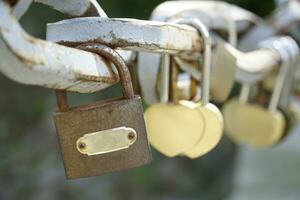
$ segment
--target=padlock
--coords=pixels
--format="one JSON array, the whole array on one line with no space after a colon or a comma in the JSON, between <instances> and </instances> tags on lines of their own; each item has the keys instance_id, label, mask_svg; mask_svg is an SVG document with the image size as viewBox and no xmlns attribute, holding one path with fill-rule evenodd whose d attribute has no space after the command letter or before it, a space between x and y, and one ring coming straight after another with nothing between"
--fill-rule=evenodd
<instances>
[{"instance_id":1,"label":"padlock","mask_svg":"<svg viewBox=\"0 0 300 200\"><path fill-rule=\"evenodd\" d=\"M217 107L209 102L209 96L210 92L209 90L210 80L211 58L211 39L208 31L204 25L200 21L196 19L182 19L177 21L177 23L190 25L196 28L199 32L203 39L205 47L204 46L203 63L203 74L201 78L202 82L201 94L201 98L200 102L196 103L189 101L180 101L180 104L190 108L196 110L203 116L204 122L204 128L202 134L202 138L193 146L187 150L182 153L192 159L197 158L207 153L216 147L220 141L223 135L223 117L221 113Z\"/></svg>"},{"instance_id":2,"label":"padlock","mask_svg":"<svg viewBox=\"0 0 300 200\"><path fill-rule=\"evenodd\" d=\"M283 134L279 141L280 142L287 138L288 136L292 131L295 127L299 118L299 110L295 104L290 99L292 95L294 79L294 75L299 61L299 48L298 46L293 39L288 36L284 36L277 39L279 41L283 43L288 51L290 59L289 63L290 65L289 71L287 76L290 77L284 82L283 92L280 99L278 108L281 112L285 118L286 124ZM264 80L262 85L263 85L262 89L268 91L272 90L270 88L274 87L275 81L273 80L277 77L271 76L271 81L268 79Z\"/></svg>"},{"instance_id":3,"label":"padlock","mask_svg":"<svg viewBox=\"0 0 300 200\"><path fill-rule=\"evenodd\" d=\"M202 131L204 127L203 116L196 110L180 104L173 98L171 103L170 100L170 96L177 96L169 93L169 87L175 87L174 84L169 85L169 79L172 83L177 77L178 69L172 57L169 62L162 62L160 77L160 97L161 103L153 104L146 110L145 115L146 125L150 143L154 147L160 152L168 157L172 157L180 155L183 152L196 144L198 140L200 140L202 136ZM166 66L167 64L172 65L169 72L169 66ZM169 55L164 55L162 58L166 59L164 57ZM177 90L171 90L175 92Z\"/></svg>"},{"instance_id":4,"label":"padlock","mask_svg":"<svg viewBox=\"0 0 300 200\"><path fill-rule=\"evenodd\" d=\"M235 78L236 66L236 61L237 61L235 48L237 40L237 29L236 24L232 16L229 15L223 16L219 13L221 19L226 23L226 25L228 36L228 40L229 44L223 40L215 36L215 45L214 52L211 57L212 61L210 83L210 89L211 93L210 95L214 101L219 102L224 102L228 97L233 86ZM194 68L195 63L187 61L181 58L177 57L175 59L183 70L190 72L190 74L194 75L194 78L200 81L201 76L198 71ZM186 11L189 18L196 18L202 21L202 17L205 22L205 15L198 11L193 14L190 10L186 10L173 17L175 19L182 15L183 19ZM211 23L206 27L212 27Z\"/></svg>"},{"instance_id":5,"label":"padlock","mask_svg":"<svg viewBox=\"0 0 300 200\"><path fill-rule=\"evenodd\" d=\"M187 151L181 154L190 157L188 158L194 159L199 157L207 153L213 149L219 142L222 137L223 133L223 118L222 114L218 108L214 104L208 103L204 108L201 104L201 101L198 100L200 96L195 96L191 95L188 97L183 98L180 93L180 89L179 91L177 87L177 95L176 99L185 99L179 101L179 104L199 111L203 118L204 128L201 130L197 130L203 135L200 140L198 140L197 144ZM191 86L191 90L194 88ZM186 99L190 100L188 102ZM199 103L195 103L195 101Z\"/></svg>"},{"instance_id":6,"label":"padlock","mask_svg":"<svg viewBox=\"0 0 300 200\"><path fill-rule=\"evenodd\" d=\"M284 85L281 97L280 96L279 107L283 109L288 109L288 107L291 102L291 98L293 94L295 79L296 70L298 65L299 55L299 48L295 41L290 37L288 36L281 36L283 37L273 38L273 40L277 40L283 44L287 50L289 54L290 60L289 58L290 65L288 75L291 78L286 79ZM270 77L264 80L263 81L263 89L271 91L274 86L276 82L276 73L273 73Z\"/></svg>"},{"instance_id":7,"label":"padlock","mask_svg":"<svg viewBox=\"0 0 300 200\"><path fill-rule=\"evenodd\" d=\"M213 1L167 1L156 7L151 16L151 20L158 21L169 21L173 19L184 17L189 18L196 18L200 20L212 30L216 31L226 32L229 44L220 39L217 39L214 55L212 58L211 89L211 98L217 102L224 102L228 97L233 86L236 66L236 57L232 52L236 43L238 33L244 33L248 28L257 23L258 18L247 11L235 6L223 2ZM142 90L144 94L145 103L152 104L158 101L156 94L154 91L155 85L154 85L158 72L159 54L155 54L146 52L140 52L138 64L139 76ZM180 65L180 68L192 75L197 81L200 76L198 70L195 70L195 65L190 58L188 59L184 59L180 57L175 57L176 62ZM225 9L229 12L224 12Z\"/></svg>"},{"instance_id":8,"label":"padlock","mask_svg":"<svg viewBox=\"0 0 300 200\"><path fill-rule=\"evenodd\" d=\"M225 133L235 142L239 144L247 144L253 147L267 147L278 143L283 137L286 126L286 121L282 112L278 108L278 106L283 87L289 71L290 65L287 64L288 56L287 52L279 42L280 41L272 41L272 45L281 55L283 62L279 69L279 71L270 101L267 109L258 104L247 102L249 97L250 89L251 85L244 83L242 89L239 100L234 99L225 104L223 108L223 112L225 120Z\"/></svg>"},{"instance_id":9,"label":"padlock","mask_svg":"<svg viewBox=\"0 0 300 200\"><path fill-rule=\"evenodd\" d=\"M106 46L94 43L96 44L83 44L77 48L95 53L103 57L114 64L118 71L123 89L123 97L114 99L106 100L84 105L69 108L65 91L56 91L59 110L54 117L59 141L61 149L67 178L73 179L78 178L101 175L110 172L146 165L151 161L151 154L148 142L143 113L143 109L140 96L134 95L130 74L124 61L117 52Z\"/></svg>"}]
</instances>

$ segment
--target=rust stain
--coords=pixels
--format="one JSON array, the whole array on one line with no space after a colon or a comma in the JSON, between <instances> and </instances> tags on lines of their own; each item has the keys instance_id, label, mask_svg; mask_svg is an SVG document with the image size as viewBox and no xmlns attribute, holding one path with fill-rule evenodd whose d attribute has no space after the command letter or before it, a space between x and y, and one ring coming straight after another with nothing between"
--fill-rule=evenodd
<instances>
[{"instance_id":1,"label":"rust stain","mask_svg":"<svg viewBox=\"0 0 300 200\"><path fill-rule=\"evenodd\" d=\"M43 60L37 61L33 58L32 60L24 57L14 50L14 49L10 47L10 45L5 42L4 43L6 47L10 52L14 54L14 55L19 61L25 65L30 68L34 68L37 65L44 65L44 62L42 61Z\"/></svg>"},{"instance_id":2,"label":"rust stain","mask_svg":"<svg viewBox=\"0 0 300 200\"><path fill-rule=\"evenodd\" d=\"M15 6L17 4L19 0L5 0L5 2L6 2L11 6Z\"/></svg>"},{"instance_id":3,"label":"rust stain","mask_svg":"<svg viewBox=\"0 0 300 200\"><path fill-rule=\"evenodd\" d=\"M129 47L135 47L145 49L145 46L147 46L147 49L151 50L152 49L158 49L161 51L172 53L178 54L178 53L184 52L184 54L192 54L196 51L203 51L202 45L198 44L203 44L203 40L201 38L197 40L198 41L192 43L192 45L191 49L185 49L178 51L173 43L167 43L162 46L159 46L161 45L155 43L139 42L128 41L128 40L117 37L117 35L112 31L110 31L108 36L106 36L111 38L110 42L104 39L105 38L99 37L94 39L82 41L59 41L56 43L71 47L75 47L81 44L90 43L99 43L107 46L114 49L120 48L124 48L125 49ZM180 31L184 33L186 30L176 26L172 26L176 28ZM162 25L159 27L166 26L170 26L168 25ZM200 50L199 48L200 45Z\"/></svg>"},{"instance_id":4,"label":"rust stain","mask_svg":"<svg viewBox=\"0 0 300 200\"><path fill-rule=\"evenodd\" d=\"M80 73L76 72L74 72L75 76L75 77L77 80L86 81L91 81L104 83L109 84L113 84L119 81L118 80L118 79L110 77L104 76L100 76L88 75L84 75Z\"/></svg>"},{"instance_id":5,"label":"rust stain","mask_svg":"<svg viewBox=\"0 0 300 200\"><path fill-rule=\"evenodd\" d=\"M107 67L109 74L108 76L101 76L89 75L85 75L78 71L74 71L75 77L77 80L84 81L88 81L99 82L109 84L114 84L118 82L120 80L118 75L114 72L113 73L111 62L107 61L108 60L103 59Z\"/></svg>"}]
</instances>

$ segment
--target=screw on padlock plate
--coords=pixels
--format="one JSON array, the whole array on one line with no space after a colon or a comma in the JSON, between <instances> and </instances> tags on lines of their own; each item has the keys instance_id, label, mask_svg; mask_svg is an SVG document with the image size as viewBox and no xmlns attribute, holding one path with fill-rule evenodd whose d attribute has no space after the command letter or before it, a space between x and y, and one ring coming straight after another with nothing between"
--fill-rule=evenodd
<instances>
[{"instance_id":1,"label":"screw on padlock plate","mask_svg":"<svg viewBox=\"0 0 300 200\"><path fill-rule=\"evenodd\" d=\"M137 138L137 135L135 130L131 128L123 127L118 127L120 128L115 128L86 134L78 139L76 143L77 149L80 153L90 156L108 153L117 151L122 150L128 148L133 144L134 144Z\"/></svg>"},{"instance_id":2,"label":"screw on padlock plate","mask_svg":"<svg viewBox=\"0 0 300 200\"><path fill-rule=\"evenodd\" d=\"M141 98L134 94L129 71L124 61L118 53L108 47L98 44L85 44L78 47L80 49L96 53L113 63L118 71L123 89L123 97L115 99L101 101L75 107L69 108L66 96L66 92L61 91L57 91L57 99L59 110L55 115L55 123L65 168L67 178L78 178L101 175L110 172L122 170L140 166L147 164L151 161L151 154L148 142L143 112L143 108Z\"/></svg>"}]
</instances>

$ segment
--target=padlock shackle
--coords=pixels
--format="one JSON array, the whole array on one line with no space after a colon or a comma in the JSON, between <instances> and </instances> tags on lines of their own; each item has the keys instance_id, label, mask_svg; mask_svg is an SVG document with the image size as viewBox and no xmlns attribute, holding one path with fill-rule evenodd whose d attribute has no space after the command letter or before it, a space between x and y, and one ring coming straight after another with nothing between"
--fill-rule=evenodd
<instances>
[{"instance_id":1,"label":"padlock shackle","mask_svg":"<svg viewBox=\"0 0 300 200\"><path fill-rule=\"evenodd\" d=\"M182 18L177 20L173 22L180 24L184 24L189 25L197 29L203 40L205 48L204 47L203 64L203 74L201 78L202 82L201 99L203 106L204 106L209 103L210 96L209 92L210 88L210 81L211 61L212 43L211 38L209 32L205 25L199 20L195 18Z\"/></svg>"},{"instance_id":2,"label":"padlock shackle","mask_svg":"<svg viewBox=\"0 0 300 200\"><path fill-rule=\"evenodd\" d=\"M122 92L125 99L130 99L134 98L134 93L130 72L125 62L121 56L115 51L109 47L98 43L88 43L86 44L82 44L77 47L76 48L97 54L102 57L103 57L114 64L118 72L120 79L120 80L122 87ZM67 99L67 95L66 90L56 90L56 95L58 107L60 112L65 112L69 110L69 107Z\"/></svg>"},{"instance_id":3,"label":"padlock shackle","mask_svg":"<svg viewBox=\"0 0 300 200\"><path fill-rule=\"evenodd\" d=\"M162 54L160 60L160 78L159 91L160 103L162 103L164 104L169 102L169 98L170 74L171 69L170 68L171 56L168 54Z\"/></svg>"},{"instance_id":4,"label":"padlock shackle","mask_svg":"<svg viewBox=\"0 0 300 200\"><path fill-rule=\"evenodd\" d=\"M292 95L293 90L293 86L295 79L296 67L298 67L299 61L299 48L296 42L291 37L288 36L284 37L283 36L282 40L286 46L290 56L290 68L287 76L291 78L285 80L287 81L284 83L283 92L282 92L279 104L281 108L287 109L290 103L290 98Z\"/></svg>"},{"instance_id":5,"label":"padlock shackle","mask_svg":"<svg viewBox=\"0 0 300 200\"><path fill-rule=\"evenodd\" d=\"M107 46L97 43L86 43L88 44L83 44L76 47L76 48L94 53L107 59L114 64L117 70L119 75L123 93L124 98L129 99L135 98L134 97L134 93L130 72L125 62L121 56L115 51L111 48Z\"/></svg>"},{"instance_id":6,"label":"padlock shackle","mask_svg":"<svg viewBox=\"0 0 300 200\"><path fill-rule=\"evenodd\" d=\"M266 41L261 42L259 45L261 48L265 48L278 51L280 55L281 59L281 64L279 67L279 71L277 76L276 81L272 94L269 104L268 109L269 112L276 112L278 109L279 101L281 97L283 89L284 89L284 85L288 76L289 69L292 67L291 58L292 60L292 55L290 55L289 50L286 48L289 48L289 44L287 47L286 41L283 40L283 38L273 38ZM240 100L242 103L246 103L248 99L249 93L249 85L248 87L246 83L243 83L243 89L240 96Z\"/></svg>"},{"instance_id":7,"label":"padlock shackle","mask_svg":"<svg viewBox=\"0 0 300 200\"><path fill-rule=\"evenodd\" d=\"M69 106L67 96L67 91L65 90L56 90L56 95L57 105L59 109L59 111L64 112L68 111L69 110Z\"/></svg>"}]
</instances>

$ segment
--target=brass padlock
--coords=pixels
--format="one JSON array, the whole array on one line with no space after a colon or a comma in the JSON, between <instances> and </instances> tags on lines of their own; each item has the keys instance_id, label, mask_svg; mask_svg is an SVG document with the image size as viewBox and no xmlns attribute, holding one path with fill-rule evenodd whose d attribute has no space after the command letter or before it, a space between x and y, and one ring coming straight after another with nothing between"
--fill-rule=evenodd
<instances>
[{"instance_id":1,"label":"brass padlock","mask_svg":"<svg viewBox=\"0 0 300 200\"><path fill-rule=\"evenodd\" d=\"M174 157L180 155L184 151L197 143L197 141L201 139L203 126L203 116L196 110L179 104L177 98L175 101L174 97L179 95L173 93L177 92L177 88L172 90L172 94L170 94L169 87L177 87L173 84L169 85L169 82L176 82L178 75L178 67L173 58L166 62L165 61L169 58L163 58L170 55L165 55L161 57L165 60L162 62L159 86L160 100L162 102L150 106L145 113L145 118L150 142L153 147L163 154L169 157ZM171 102L168 98L173 97Z\"/></svg>"},{"instance_id":2,"label":"brass padlock","mask_svg":"<svg viewBox=\"0 0 300 200\"><path fill-rule=\"evenodd\" d=\"M151 154L148 142L143 113L143 109L140 96L134 95L130 74L124 61L117 52L106 46L99 44L83 44L77 48L98 54L114 64L118 71L123 89L123 97L115 99L102 101L80 106L69 108L65 91L56 91L59 110L55 115L54 118L65 167L66 175L69 179L101 175L109 172L136 167L147 164L151 161Z\"/></svg>"},{"instance_id":3,"label":"brass padlock","mask_svg":"<svg viewBox=\"0 0 300 200\"><path fill-rule=\"evenodd\" d=\"M234 99L226 103L223 108L223 112L225 117L225 126L226 134L235 142L239 144L247 144L255 148L267 147L278 143L283 138L286 126L286 120L282 112L278 108L279 101L283 87L284 81L287 77L287 73L290 66L286 66L285 62L287 59L285 58L283 63L279 70L275 85L273 88L273 92L269 101L268 109L261 105L256 102L254 103L250 103L248 102L250 91L251 84L242 83L243 85L239 100Z\"/></svg>"},{"instance_id":4,"label":"brass padlock","mask_svg":"<svg viewBox=\"0 0 300 200\"><path fill-rule=\"evenodd\" d=\"M202 81L201 96L201 100L197 103L190 101L180 101L180 104L190 108L198 111L203 117L203 122L204 128L201 133L202 137L196 144L185 151L182 154L192 159L197 158L206 154L216 147L220 141L223 135L223 117L221 113L217 107L209 102L210 96L209 90L210 86L211 52L211 40L210 35L208 31L204 25L198 20L194 19L182 19L177 21L177 23L186 24L190 25L196 28L202 36L204 43L205 48L203 54L203 72L201 77Z\"/></svg>"}]
</instances>

